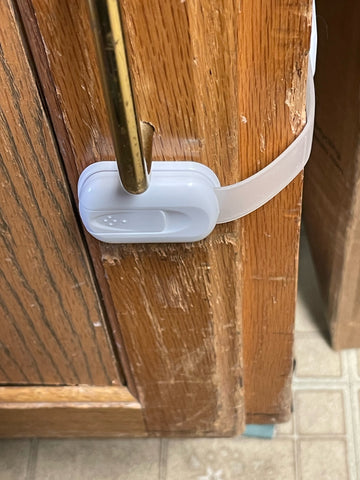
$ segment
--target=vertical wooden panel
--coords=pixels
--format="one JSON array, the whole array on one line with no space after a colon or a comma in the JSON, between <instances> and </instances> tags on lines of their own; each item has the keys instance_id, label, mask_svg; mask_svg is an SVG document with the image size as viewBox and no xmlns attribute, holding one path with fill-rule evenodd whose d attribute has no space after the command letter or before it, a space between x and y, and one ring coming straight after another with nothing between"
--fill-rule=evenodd
<instances>
[{"instance_id":1,"label":"vertical wooden panel","mask_svg":"<svg viewBox=\"0 0 360 480\"><path fill-rule=\"evenodd\" d=\"M300 132L306 120L305 99L311 19L311 1L284 1L213 2L167 2L167 6L158 3L125 0L122 4L127 25L138 105L143 119L153 122L158 133L155 139L155 159L192 159L207 164L217 173L222 185L234 183L256 172L276 158ZM246 408L249 422L283 421L290 415L291 397L292 356L302 185L302 174L272 202L241 221L243 234L241 245L243 270L242 305ZM184 34L178 32L189 32L189 40ZM221 278L227 278L224 270Z\"/></svg>"},{"instance_id":2,"label":"vertical wooden panel","mask_svg":"<svg viewBox=\"0 0 360 480\"><path fill-rule=\"evenodd\" d=\"M131 247L119 259L117 273L109 263L105 264L109 277L114 300L127 320L123 324L124 337L131 352L147 351L143 358L151 358L151 365L157 376L147 375L148 365L141 365L133 355L132 367L135 371L135 377L142 380L137 389L144 405L150 406L146 415L148 428L178 431L190 431L195 428L198 434L234 434L240 426L238 416L244 414L241 395L241 353L239 336L241 332L240 222L235 222L224 226L218 226L212 235L202 243L184 246L142 247ZM236 2L229 0L205 2L143 2L139 0L125 0L122 5L127 29L135 92L140 118L151 122L155 127L153 158L157 160L192 160L201 162L213 168L223 184L235 182L239 171L238 157L237 74L237 53L238 7ZM127 271L137 271L127 296L116 296L117 276L127 278L118 271L122 263L127 264ZM127 312L126 299L132 295L141 300ZM149 405L156 404L156 398L161 398L166 408L154 409ZM140 338L136 331L136 325L147 334Z\"/></svg>"},{"instance_id":3,"label":"vertical wooden panel","mask_svg":"<svg viewBox=\"0 0 360 480\"><path fill-rule=\"evenodd\" d=\"M105 267L119 316L125 341L141 402L145 409L146 422L150 431L190 433L202 435L218 433L224 435L234 434L238 427L237 418L243 411L240 386L241 376L239 351L240 345L240 314L238 300L241 285L233 279L239 278L239 251L238 232L224 230L213 234L210 239L197 245L143 246L135 249L129 246L114 254L104 255Z\"/></svg>"},{"instance_id":4,"label":"vertical wooden panel","mask_svg":"<svg viewBox=\"0 0 360 480\"><path fill-rule=\"evenodd\" d=\"M1 229L0 308L1 324L0 383L47 384L77 384L108 385L120 383L117 369L87 256L74 214L66 182L23 43L17 19L10 1L0 3L0 179Z\"/></svg>"},{"instance_id":5,"label":"vertical wooden panel","mask_svg":"<svg viewBox=\"0 0 360 480\"><path fill-rule=\"evenodd\" d=\"M239 221L220 228L204 243L184 246L106 246L90 240L100 251L107 275L97 270L102 290L108 300L109 287L116 312L115 329L120 328L138 395L144 408L145 420L150 431L201 434L231 434L241 430L244 413L241 392L240 304ZM194 2L122 2L128 33L139 116L155 125L155 159L196 159L215 167L220 157L228 165L233 164L233 170L217 168L217 172L225 171L230 183L238 169L237 154L236 67L237 7L233 1L214 2L202 7ZM60 144L71 182L75 192L78 174L88 163L113 157L90 29L84 2L78 1L55 2L34 0L27 10L18 2L29 32L36 23L46 49L47 68L56 90L58 109L63 118ZM42 61L38 45L33 51L38 66ZM51 109L55 128L59 120ZM96 250L92 248L92 255L96 262ZM143 49L139 55L133 53L139 48ZM68 136L63 137L64 126ZM49 88L44 92L51 97ZM29 19L32 7L34 15Z\"/></svg>"},{"instance_id":6,"label":"vertical wooden panel","mask_svg":"<svg viewBox=\"0 0 360 480\"><path fill-rule=\"evenodd\" d=\"M317 102L316 120L313 152L306 171L304 197L304 215L309 239L322 290L327 306L327 311L333 348L360 348L360 306L359 299L360 279L359 275L360 269L360 167L359 144L360 119L359 115L360 61L359 49L360 37L358 22L360 11L360 4L349 0L342 2L326 2L320 0L317 5L318 13L319 47L316 80Z\"/></svg>"},{"instance_id":7,"label":"vertical wooden panel","mask_svg":"<svg viewBox=\"0 0 360 480\"><path fill-rule=\"evenodd\" d=\"M128 35L128 42L138 107L141 118L151 120L155 127L153 160L193 160L207 165L215 171L223 185L236 182L239 176L238 147L237 78L238 59L237 54L238 16L239 12L237 2L230 0L212 1L203 3L194 1L186 2L142 2L138 0L125 0L122 4Z\"/></svg>"},{"instance_id":8,"label":"vertical wooden panel","mask_svg":"<svg viewBox=\"0 0 360 480\"><path fill-rule=\"evenodd\" d=\"M245 399L248 423L263 423L284 421L290 414L291 398L292 357L295 307L297 280L297 266L302 194L302 174L268 204L243 219L244 240L243 245L243 330ZM305 88L307 76L309 41L311 26L311 1L268 0L242 1L239 34L239 113L240 119L239 136L241 179L251 175L275 159L300 132L305 122Z\"/></svg>"}]
</instances>

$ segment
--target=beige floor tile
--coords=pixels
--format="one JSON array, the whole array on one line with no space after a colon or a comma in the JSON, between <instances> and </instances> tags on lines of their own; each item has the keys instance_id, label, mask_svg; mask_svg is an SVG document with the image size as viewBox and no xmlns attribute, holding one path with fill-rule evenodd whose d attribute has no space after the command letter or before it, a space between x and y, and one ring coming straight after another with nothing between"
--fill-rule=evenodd
<instances>
[{"instance_id":1,"label":"beige floor tile","mask_svg":"<svg viewBox=\"0 0 360 480\"><path fill-rule=\"evenodd\" d=\"M358 375L360 378L360 349L358 349L357 352L357 367Z\"/></svg>"},{"instance_id":2,"label":"beige floor tile","mask_svg":"<svg viewBox=\"0 0 360 480\"><path fill-rule=\"evenodd\" d=\"M341 391L297 391L295 395L295 419L297 427L297 433L301 435L328 434L328 435L341 434L345 434L345 425L343 399L343 395Z\"/></svg>"},{"instance_id":3,"label":"beige floor tile","mask_svg":"<svg viewBox=\"0 0 360 480\"><path fill-rule=\"evenodd\" d=\"M128 480L157 480L159 476L159 463L160 441L156 439L134 439L126 440L120 439L118 440L43 440L39 441L38 457L36 469L36 480L43 480Z\"/></svg>"},{"instance_id":4,"label":"beige floor tile","mask_svg":"<svg viewBox=\"0 0 360 480\"><path fill-rule=\"evenodd\" d=\"M0 440L0 480L21 480L26 478L30 449L31 440Z\"/></svg>"},{"instance_id":5,"label":"beige floor tile","mask_svg":"<svg viewBox=\"0 0 360 480\"><path fill-rule=\"evenodd\" d=\"M296 377L337 377L341 376L341 358L339 353L332 350L324 338L319 335L305 334L297 334L295 340L295 350L296 368L295 373Z\"/></svg>"},{"instance_id":6,"label":"beige floor tile","mask_svg":"<svg viewBox=\"0 0 360 480\"><path fill-rule=\"evenodd\" d=\"M280 424L277 424L275 428L276 434L276 436L289 435L293 434L294 433L293 422L293 415L292 418L288 422Z\"/></svg>"},{"instance_id":7,"label":"beige floor tile","mask_svg":"<svg viewBox=\"0 0 360 480\"><path fill-rule=\"evenodd\" d=\"M293 441L280 439L268 440L237 438L235 439L209 439L187 440L169 440L167 471L167 480L257 480L295 480L295 469L293 453Z\"/></svg>"},{"instance_id":8,"label":"beige floor tile","mask_svg":"<svg viewBox=\"0 0 360 480\"><path fill-rule=\"evenodd\" d=\"M302 440L300 443L300 460L301 476L302 480L347 480L348 477L346 445L344 440Z\"/></svg>"}]
</instances>

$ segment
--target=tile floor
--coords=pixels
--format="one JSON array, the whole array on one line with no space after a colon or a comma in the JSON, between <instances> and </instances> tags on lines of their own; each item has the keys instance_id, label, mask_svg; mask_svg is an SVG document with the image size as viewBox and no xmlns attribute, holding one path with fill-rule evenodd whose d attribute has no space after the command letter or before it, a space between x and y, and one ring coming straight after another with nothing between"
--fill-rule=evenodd
<instances>
[{"instance_id":1,"label":"tile floor","mask_svg":"<svg viewBox=\"0 0 360 480\"><path fill-rule=\"evenodd\" d=\"M0 441L0 480L156 480L311 480L360 480L360 351L349 350L338 353L331 350L327 344L323 310L306 241L303 237L301 248L300 271L295 350L297 365L293 384L294 398L294 414L290 423L277 426L275 439L268 440L240 437L231 439L143 440L20 440Z\"/></svg>"}]
</instances>

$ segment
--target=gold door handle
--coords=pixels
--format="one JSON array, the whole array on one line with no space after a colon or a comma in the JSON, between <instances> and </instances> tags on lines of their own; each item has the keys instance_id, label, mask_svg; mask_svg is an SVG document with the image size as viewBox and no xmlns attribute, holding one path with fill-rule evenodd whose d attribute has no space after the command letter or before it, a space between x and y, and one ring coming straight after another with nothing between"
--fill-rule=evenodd
<instances>
[{"instance_id":1,"label":"gold door handle","mask_svg":"<svg viewBox=\"0 0 360 480\"><path fill-rule=\"evenodd\" d=\"M138 194L143 193L148 188L151 163L151 157L153 128L150 124L143 122L139 123L137 118L130 76L120 9L119 0L88 0L89 11L94 34L99 66L112 137L120 178L124 187L129 193Z\"/></svg>"}]
</instances>

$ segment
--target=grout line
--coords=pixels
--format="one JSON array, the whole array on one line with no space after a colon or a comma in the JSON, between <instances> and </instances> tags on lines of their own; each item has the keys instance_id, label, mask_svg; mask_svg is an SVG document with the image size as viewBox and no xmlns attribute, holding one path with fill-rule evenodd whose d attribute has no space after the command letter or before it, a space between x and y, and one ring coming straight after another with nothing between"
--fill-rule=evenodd
<instances>
[{"instance_id":1,"label":"grout line","mask_svg":"<svg viewBox=\"0 0 360 480\"><path fill-rule=\"evenodd\" d=\"M344 370L344 376L347 381L347 387L344 391L344 404L345 424L347 436L347 458L348 472L350 480L356 480L358 477L356 466L356 453L354 433L354 423L352 403L351 385L353 374L351 362L349 361L348 352L343 350L341 353L341 358Z\"/></svg>"},{"instance_id":2,"label":"grout line","mask_svg":"<svg viewBox=\"0 0 360 480\"><path fill-rule=\"evenodd\" d=\"M340 390L348 388L348 382L344 377L340 380L336 381L329 381L323 378L318 378L312 377L304 379L295 378L293 381L293 387L295 391L308 390L324 390L322 389L331 390Z\"/></svg>"},{"instance_id":3,"label":"grout line","mask_svg":"<svg viewBox=\"0 0 360 480\"><path fill-rule=\"evenodd\" d=\"M278 437L276 438L281 440L285 439L288 440L294 439L305 440L347 440L347 433L321 433L313 432L315 433L297 434L285 434Z\"/></svg>"},{"instance_id":4,"label":"grout line","mask_svg":"<svg viewBox=\"0 0 360 480\"><path fill-rule=\"evenodd\" d=\"M300 438L297 434L295 437L295 466L296 480L302 480L302 476L301 459Z\"/></svg>"},{"instance_id":5,"label":"grout line","mask_svg":"<svg viewBox=\"0 0 360 480\"><path fill-rule=\"evenodd\" d=\"M353 436L355 452L355 467L357 474L357 480L360 480L360 455L359 451L360 445L359 434L356 432L360 432L359 411L358 400L358 396L359 390L354 385L350 385L350 394L352 411L353 431Z\"/></svg>"},{"instance_id":6,"label":"grout line","mask_svg":"<svg viewBox=\"0 0 360 480\"><path fill-rule=\"evenodd\" d=\"M293 395L294 410L293 413L293 428L294 448L294 452L295 474L295 479L297 480L301 480L302 476L301 468L299 438L297 432L297 419L295 401L295 395ZM295 393L294 389L292 393Z\"/></svg>"},{"instance_id":7,"label":"grout line","mask_svg":"<svg viewBox=\"0 0 360 480\"><path fill-rule=\"evenodd\" d=\"M349 369L349 388L350 400L349 405L350 411L353 443L354 453L354 470L356 473L355 477L359 480L360 474L360 455L359 451L360 445L360 441L358 437L358 432L360 432L359 415L359 402L358 397L359 389L359 385L357 381L358 377L358 368L356 354L354 350L349 350L343 353L348 363Z\"/></svg>"},{"instance_id":8,"label":"grout line","mask_svg":"<svg viewBox=\"0 0 360 480\"><path fill-rule=\"evenodd\" d=\"M38 451L38 439L34 437L31 441L29 453L28 463L27 465L26 480L35 480Z\"/></svg>"},{"instance_id":9,"label":"grout line","mask_svg":"<svg viewBox=\"0 0 360 480\"><path fill-rule=\"evenodd\" d=\"M342 375L337 377L323 376L315 377L317 376L296 376L294 379L294 383L310 382L336 384L342 384L346 385L347 383L346 378L345 380L344 375Z\"/></svg>"},{"instance_id":10,"label":"grout line","mask_svg":"<svg viewBox=\"0 0 360 480\"><path fill-rule=\"evenodd\" d=\"M160 446L159 467L159 480L166 480L167 476L167 460L168 444L168 440L166 439L161 439L160 442Z\"/></svg>"}]
</instances>

